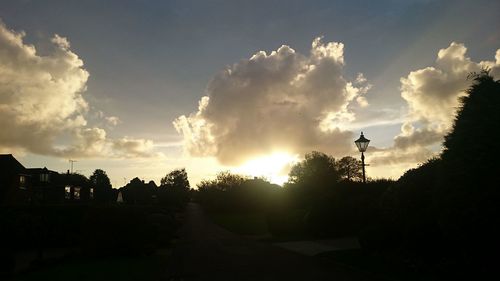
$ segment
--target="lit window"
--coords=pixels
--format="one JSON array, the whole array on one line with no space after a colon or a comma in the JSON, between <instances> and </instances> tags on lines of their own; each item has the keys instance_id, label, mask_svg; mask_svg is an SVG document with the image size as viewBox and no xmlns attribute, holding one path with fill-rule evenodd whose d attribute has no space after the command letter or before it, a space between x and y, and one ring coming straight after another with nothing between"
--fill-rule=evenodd
<instances>
[{"instance_id":1,"label":"lit window","mask_svg":"<svg viewBox=\"0 0 500 281\"><path fill-rule=\"evenodd\" d=\"M80 200L80 192L81 188L79 187L75 187L74 189L73 198L76 200Z\"/></svg>"},{"instance_id":2,"label":"lit window","mask_svg":"<svg viewBox=\"0 0 500 281\"><path fill-rule=\"evenodd\" d=\"M90 199L93 199L94 197L94 188L90 188L90 192L89 195Z\"/></svg>"},{"instance_id":3,"label":"lit window","mask_svg":"<svg viewBox=\"0 0 500 281\"><path fill-rule=\"evenodd\" d=\"M65 189L65 199L69 199L67 200L71 199L71 188L70 186L66 186Z\"/></svg>"},{"instance_id":4,"label":"lit window","mask_svg":"<svg viewBox=\"0 0 500 281\"><path fill-rule=\"evenodd\" d=\"M19 187L22 189L26 189L26 177L24 175L20 175L19 180Z\"/></svg>"}]
</instances>

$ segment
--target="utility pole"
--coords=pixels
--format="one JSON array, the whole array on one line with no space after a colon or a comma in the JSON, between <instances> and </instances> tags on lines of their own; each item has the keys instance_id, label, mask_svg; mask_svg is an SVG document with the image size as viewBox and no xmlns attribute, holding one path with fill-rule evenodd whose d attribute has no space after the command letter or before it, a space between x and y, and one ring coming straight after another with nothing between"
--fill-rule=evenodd
<instances>
[{"instance_id":1,"label":"utility pole","mask_svg":"<svg viewBox=\"0 0 500 281\"><path fill-rule=\"evenodd\" d=\"M77 160L75 160L69 159L70 165L70 171L72 175L73 173L73 166L74 162L77 162Z\"/></svg>"}]
</instances>

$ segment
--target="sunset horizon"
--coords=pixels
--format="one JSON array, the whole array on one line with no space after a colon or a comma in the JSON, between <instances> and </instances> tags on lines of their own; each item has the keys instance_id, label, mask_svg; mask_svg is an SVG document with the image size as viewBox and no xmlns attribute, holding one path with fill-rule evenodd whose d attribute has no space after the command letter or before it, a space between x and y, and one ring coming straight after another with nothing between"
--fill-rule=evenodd
<instances>
[{"instance_id":1,"label":"sunset horizon","mask_svg":"<svg viewBox=\"0 0 500 281\"><path fill-rule=\"evenodd\" d=\"M276 14L261 21L251 21L252 11L241 18L233 17L239 7L232 5L197 5L170 3L157 6L130 2L118 9L111 6L90 14L96 4L60 4L58 11L28 1L3 5L5 9L0 13L1 67L4 79L0 81L2 125L4 129L0 141L0 153L12 154L27 167L44 167L63 173L70 169L70 160L74 160L74 171L89 177L96 168L106 170L115 188L123 186L134 177L157 182L171 170L186 167L193 188L204 179L213 179L219 171L229 171L252 177L262 177L281 185L286 182L291 165L313 151L320 151L339 159L345 156L360 157L353 142L362 130L372 141L366 155L368 177L398 179L406 170L416 167L440 153L444 136L449 132L459 100L470 83L467 75L487 67L496 78L500 68L500 37L495 16L472 29L457 11L493 13L495 5L487 1L473 9L468 2L430 1L411 1L392 5L385 3L362 12L347 4L321 4L309 6L299 3L285 7L272 5L267 8ZM294 25L293 16L306 7L301 17L314 19L300 27ZM211 20L202 15L205 8L213 14L227 15L232 24L223 19ZM238 33L238 26L245 26L244 32ZM364 18L356 25L346 24Z\"/></svg>"}]
</instances>

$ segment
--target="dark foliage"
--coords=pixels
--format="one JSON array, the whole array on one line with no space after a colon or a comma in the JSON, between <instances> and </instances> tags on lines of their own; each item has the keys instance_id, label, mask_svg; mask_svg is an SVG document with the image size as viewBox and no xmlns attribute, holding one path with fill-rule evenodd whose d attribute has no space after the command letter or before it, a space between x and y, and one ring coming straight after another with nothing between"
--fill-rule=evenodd
<instances>
[{"instance_id":1,"label":"dark foliage","mask_svg":"<svg viewBox=\"0 0 500 281\"><path fill-rule=\"evenodd\" d=\"M373 249L398 248L418 254L434 254L430 249L434 250L440 248L443 242L437 222L436 215L436 210L433 195L437 187L437 179L441 160L437 158L430 160L416 169L409 169L396 183L391 185L383 196L380 201L380 210L381 212L377 218L369 223L369 227L363 232L361 239L365 247Z\"/></svg>"},{"instance_id":2,"label":"dark foliage","mask_svg":"<svg viewBox=\"0 0 500 281\"><path fill-rule=\"evenodd\" d=\"M310 188L324 188L329 187L340 180L340 174L334 158L333 157L321 152L314 151L305 155L305 159L293 166L289 174L289 184L299 186L307 186Z\"/></svg>"},{"instance_id":3,"label":"dark foliage","mask_svg":"<svg viewBox=\"0 0 500 281\"><path fill-rule=\"evenodd\" d=\"M281 190L279 186L272 184L263 179L258 178L252 179L248 179L242 176L229 173L230 172L223 172L218 174L216 179L209 181L203 181L198 185L197 200L207 209L211 211L224 211L247 212L254 211L265 212L279 203Z\"/></svg>"},{"instance_id":4,"label":"dark foliage","mask_svg":"<svg viewBox=\"0 0 500 281\"><path fill-rule=\"evenodd\" d=\"M283 189L262 179L250 179L227 172L219 173L216 179L200 182L195 198L209 211L220 212L254 212L266 214L269 231L276 237L302 238L306 236L323 237L357 235L375 217L381 212L379 203L380 199L392 182L387 180L371 181L367 184L346 180L341 182L341 174L334 158L323 153L313 152L306 155L305 160L295 165L290 173L290 180Z\"/></svg>"},{"instance_id":5,"label":"dark foliage","mask_svg":"<svg viewBox=\"0 0 500 281\"><path fill-rule=\"evenodd\" d=\"M151 181L147 183L137 177L133 179L125 186L120 189L124 202L130 205L156 205L170 208L178 210L182 209L190 199L191 195L191 191L189 185L188 177L185 169L176 169L167 174L164 178L161 179L161 185L157 186L155 182Z\"/></svg>"},{"instance_id":6,"label":"dark foliage","mask_svg":"<svg viewBox=\"0 0 500 281\"><path fill-rule=\"evenodd\" d=\"M101 203L106 202L113 202L113 197L112 186L110 180L105 171L100 169L96 169L89 179L90 182L94 188L94 198L96 201Z\"/></svg>"},{"instance_id":7,"label":"dark foliage","mask_svg":"<svg viewBox=\"0 0 500 281\"><path fill-rule=\"evenodd\" d=\"M180 169L177 169L172 171L162 178L160 187L176 188L181 189L189 189L190 187L186 170L184 168Z\"/></svg>"},{"instance_id":8,"label":"dark foliage","mask_svg":"<svg viewBox=\"0 0 500 281\"><path fill-rule=\"evenodd\" d=\"M167 246L178 226L178 222L174 218L174 213L167 208L148 206L112 206L100 207L88 205L55 205L51 206L30 206L4 207L0 208L0 235L1 241L0 262L0 277L12 275L15 266L14 253L21 251L34 251L43 257L43 252L50 248L76 249L80 253L94 256L147 254L158 248Z\"/></svg>"},{"instance_id":9,"label":"dark foliage","mask_svg":"<svg viewBox=\"0 0 500 281\"><path fill-rule=\"evenodd\" d=\"M335 164L337 165L337 169L341 175L342 179L356 181L362 181L362 166L359 160L354 158L355 157L347 156L342 158Z\"/></svg>"},{"instance_id":10,"label":"dark foliage","mask_svg":"<svg viewBox=\"0 0 500 281\"><path fill-rule=\"evenodd\" d=\"M356 236L370 224L378 215L381 212L379 203L382 196L387 190L393 182L389 180L377 180L366 183L345 181L338 183L336 187L325 192L320 200L316 201L306 216L306 220L309 230L313 235L323 237L333 237Z\"/></svg>"},{"instance_id":11,"label":"dark foliage","mask_svg":"<svg viewBox=\"0 0 500 281\"><path fill-rule=\"evenodd\" d=\"M418 168L407 171L384 195L381 201L382 213L360 237L364 248L385 252L392 251L422 267L431 268L445 279L477 279L485 276L495 268L495 262L499 247L498 237L500 233L497 223L499 214L500 193L496 177L500 171L500 164L496 160L500 153L495 147L495 127L500 121L498 110L500 106L500 82L493 79L487 71L471 74L473 84L467 91L468 95L462 98L462 105L458 112L452 131L446 136L444 144L445 148L440 158L430 160Z\"/></svg>"},{"instance_id":12,"label":"dark foliage","mask_svg":"<svg viewBox=\"0 0 500 281\"><path fill-rule=\"evenodd\" d=\"M321 199L328 190L336 186L341 179L341 175L338 169L337 163L333 157L321 152L313 151L313 152L306 154L304 160L294 165L289 174L289 179L285 186L286 189L291 201L295 203L295 208L309 208Z\"/></svg>"},{"instance_id":13,"label":"dark foliage","mask_svg":"<svg viewBox=\"0 0 500 281\"><path fill-rule=\"evenodd\" d=\"M177 169L170 172L165 177L161 179L161 183L160 187L156 189L157 198L160 205L165 206L169 206L177 208L182 208L190 199L190 186L186 170L184 169Z\"/></svg>"},{"instance_id":14,"label":"dark foliage","mask_svg":"<svg viewBox=\"0 0 500 281\"><path fill-rule=\"evenodd\" d=\"M156 248L166 246L173 237L176 224L172 213L164 209L152 207L122 206L111 206L91 209L87 212L82 224L82 230L81 243L85 253L93 255L140 254L151 254Z\"/></svg>"},{"instance_id":15,"label":"dark foliage","mask_svg":"<svg viewBox=\"0 0 500 281\"><path fill-rule=\"evenodd\" d=\"M16 207L5 207L0 210L1 235L4 241L8 241L7 247L11 246L18 250L36 248L41 244L45 247L64 247L74 245L77 243L80 230L80 224L84 215L88 208L87 206L79 205L69 205L67 206L50 206Z\"/></svg>"},{"instance_id":16,"label":"dark foliage","mask_svg":"<svg viewBox=\"0 0 500 281\"><path fill-rule=\"evenodd\" d=\"M498 187L498 174L500 173L499 150L495 147L497 138L495 131L500 123L500 81L495 81L489 74L487 70L479 73L470 74L474 84L467 91L468 95L462 98L462 106L457 116L452 132L445 137L445 150L442 155L442 169L439 179L439 188L436 192L436 202L438 210L438 221L444 235L458 247L462 247L464 257L472 263L483 263L496 255L500 248L498 239L500 232L497 223L499 215L500 191Z\"/></svg>"}]
</instances>

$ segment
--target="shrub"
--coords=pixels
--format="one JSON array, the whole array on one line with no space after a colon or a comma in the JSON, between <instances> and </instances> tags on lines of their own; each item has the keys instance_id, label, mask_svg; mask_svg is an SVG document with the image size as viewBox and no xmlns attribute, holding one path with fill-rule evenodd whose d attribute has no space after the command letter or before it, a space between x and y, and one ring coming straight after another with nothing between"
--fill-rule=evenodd
<instances>
[{"instance_id":1,"label":"shrub","mask_svg":"<svg viewBox=\"0 0 500 281\"><path fill-rule=\"evenodd\" d=\"M152 253L157 246L166 245L172 236L176 226L171 215L148 207L124 206L117 207L95 208L88 213L82 225L82 248L87 254L96 255L124 254L128 255L132 254L147 254Z\"/></svg>"}]
</instances>

